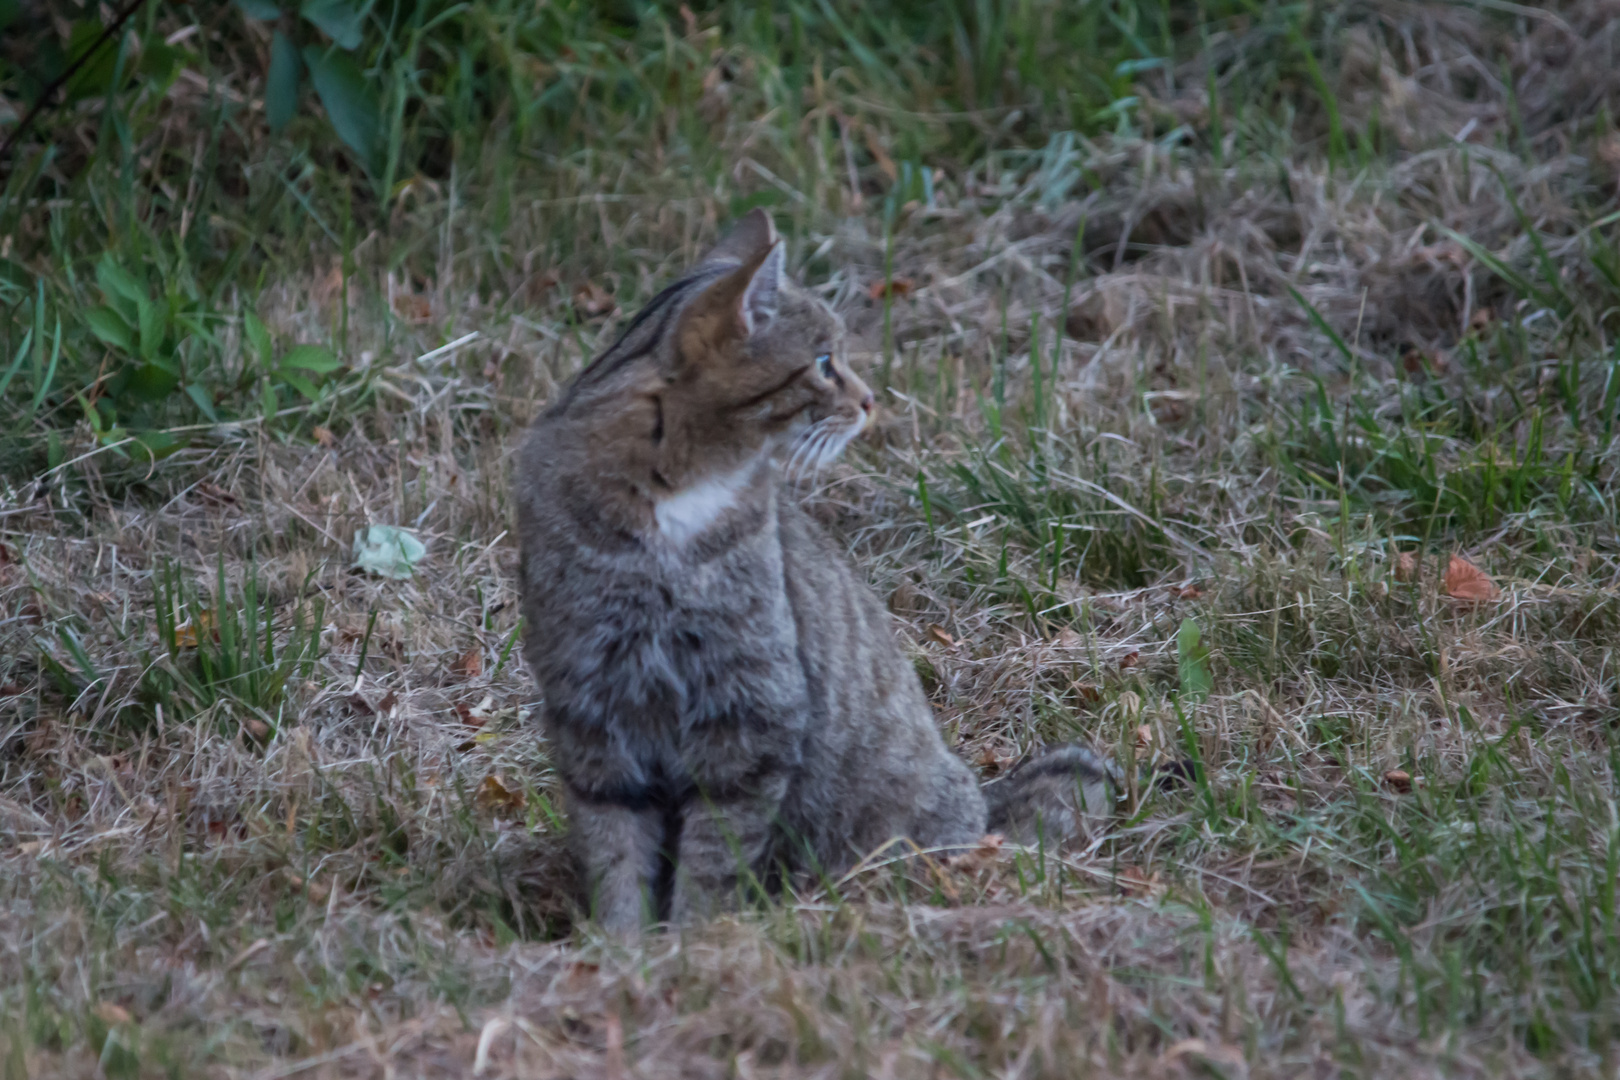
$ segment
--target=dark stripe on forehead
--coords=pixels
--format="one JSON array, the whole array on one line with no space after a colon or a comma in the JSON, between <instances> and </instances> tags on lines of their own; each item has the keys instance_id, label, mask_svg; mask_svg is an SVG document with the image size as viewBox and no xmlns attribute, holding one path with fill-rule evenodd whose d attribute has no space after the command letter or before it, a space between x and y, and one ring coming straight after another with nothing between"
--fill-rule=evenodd
<instances>
[{"instance_id":1,"label":"dark stripe on forehead","mask_svg":"<svg viewBox=\"0 0 1620 1080\"><path fill-rule=\"evenodd\" d=\"M564 396L563 407L573 400L578 391L600 381L653 351L663 341L672 321L686 307L686 301L713 280L736 268L728 263L716 266L705 266L666 287L643 307L610 347L600 354L579 374Z\"/></svg>"}]
</instances>

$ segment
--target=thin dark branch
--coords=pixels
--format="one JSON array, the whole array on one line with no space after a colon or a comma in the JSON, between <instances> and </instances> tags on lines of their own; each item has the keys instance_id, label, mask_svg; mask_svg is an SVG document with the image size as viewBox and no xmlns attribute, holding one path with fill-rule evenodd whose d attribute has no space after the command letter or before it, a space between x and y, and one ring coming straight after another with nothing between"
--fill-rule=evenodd
<instances>
[{"instance_id":1,"label":"thin dark branch","mask_svg":"<svg viewBox=\"0 0 1620 1080\"><path fill-rule=\"evenodd\" d=\"M50 104L57 91L69 81L88 62L98 54L107 42L117 34L128 20L145 4L146 0L132 0L111 24L105 28L95 42L46 87L19 123L0 145L0 161L6 161L12 148Z\"/></svg>"}]
</instances>

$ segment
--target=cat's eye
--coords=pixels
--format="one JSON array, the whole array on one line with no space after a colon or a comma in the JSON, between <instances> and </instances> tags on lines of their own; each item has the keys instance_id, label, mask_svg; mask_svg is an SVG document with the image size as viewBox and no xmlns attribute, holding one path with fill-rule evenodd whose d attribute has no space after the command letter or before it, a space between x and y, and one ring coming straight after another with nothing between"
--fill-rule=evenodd
<instances>
[{"instance_id":1,"label":"cat's eye","mask_svg":"<svg viewBox=\"0 0 1620 1080\"><path fill-rule=\"evenodd\" d=\"M829 380L833 379L832 358L830 354L823 353L817 356L815 360L819 374L824 378Z\"/></svg>"}]
</instances>

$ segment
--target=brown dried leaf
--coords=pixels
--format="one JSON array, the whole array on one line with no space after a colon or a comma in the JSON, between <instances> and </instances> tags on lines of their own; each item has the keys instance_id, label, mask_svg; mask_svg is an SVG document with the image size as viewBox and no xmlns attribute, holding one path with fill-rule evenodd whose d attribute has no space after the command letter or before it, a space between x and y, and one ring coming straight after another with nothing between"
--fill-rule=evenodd
<instances>
[{"instance_id":1,"label":"brown dried leaf","mask_svg":"<svg viewBox=\"0 0 1620 1080\"><path fill-rule=\"evenodd\" d=\"M336 446L336 437L330 429L321 425L314 425L312 432L312 436L315 442L323 448L330 449Z\"/></svg>"},{"instance_id":2,"label":"brown dried leaf","mask_svg":"<svg viewBox=\"0 0 1620 1080\"><path fill-rule=\"evenodd\" d=\"M1122 671L1137 666L1140 662L1140 654L1139 650L1134 650L1118 660L1118 666Z\"/></svg>"},{"instance_id":3,"label":"brown dried leaf","mask_svg":"<svg viewBox=\"0 0 1620 1080\"><path fill-rule=\"evenodd\" d=\"M1412 788L1412 777L1404 770L1394 769L1386 771L1383 778L1390 788L1400 793L1409 793Z\"/></svg>"},{"instance_id":4,"label":"brown dried leaf","mask_svg":"<svg viewBox=\"0 0 1620 1080\"><path fill-rule=\"evenodd\" d=\"M1453 554L1450 558L1444 578L1443 586L1446 594L1454 599L1470 604L1494 600L1499 594L1499 590L1489 575L1459 555Z\"/></svg>"},{"instance_id":5,"label":"brown dried leaf","mask_svg":"<svg viewBox=\"0 0 1620 1080\"><path fill-rule=\"evenodd\" d=\"M1064 627L1053 640L1053 644L1060 648L1069 649L1081 648L1084 644L1084 638L1071 627Z\"/></svg>"},{"instance_id":6,"label":"brown dried leaf","mask_svg":"<svg viewBox=\"0 0 1620 1080\"><path fill-rule=\"evenodd\" d=\"M911 278L897 276L885 281L881 280L873 282L869 288L869 297L875 301L882 300L886 297L892 300L905 297L915 291L915 283Z\"/></svg>"},{"instance_id":7,"label":"brown dried leaf","mask_svg":"<svg viewBox=\"0 0 1620 1080\"><path fill-rule=\"evenodd\" d=\"M243 719L241 725L242 730L256 741L262 742L266 740L271 732L268 724L259 718L249 716Z\"/></svg>"},{"instance_id":8,"label":"brown dried leaf","mask_svg":"<svg viewBox=\"0 0 1620 1080\"><path fill-rule=\"evenodd\" d=\"M1496 317L1493 307L1486 305L1475 310L1470 317L1469 322L1470 332L1481 333L1489 329L1494 322Z\"/></svg>"},{"instance_id":9,"label":"brown dried leaf","mask_svg":"<svg viewBox=\"0 0 1620 1080\"><path fill-rule=\"evenodd\" d=\"M218 635L214 614L211 609L200 609L195 616L175 626L173 630L175 648L196 648L199 644L199 635L210 636L217 641Z\"/></svg>"},{"instance_id":10,"label":"brown dried leaf","mask_svg":"<svg viewBox=\"0 0 1620 1080\"><path fill-rule=\"evenodd\" d=\"M573 300L577 313L586 319L606 316L616 309L616 304L612 295L593 281L587 281L574 289Z\"/></svg>"},{"instance_id":11,"label":"brown dried leaf","mask_svg":"<svg viewBox=\"0 0 1620 1080\"><path fill-rule=\"evenodd\" d=\"M462 679L479 677L483 672L483 655L481 647L474 646L450 664L451 674Z\"/></svg>"},{"instance_id":12,"label":"brown dried leaf","mask_svg":"<svg viewBox=\"0 0 1620 1080\"><path fill-rule=\"evenodd\" d=\"M1102 699L1101 689L1091 683L1075 683L1074 688L1077 696L1083 704L1090 705L1098 704Z\"/></svg>"},{"instance_id":13,"label":"brown dried leaf","mask_svg":"<svg viewBox=\"0 0 1620 1080\"><path fill-rule=\"evenodd\" d=\"M133 1019L128 1010L112 1002L100 1002L95 1007L94 1012L96 1016L109 1026L125 1025L132 1023Z\"/></svg>"},{"instance_id":14,"label":"brown dried leaf","mask_svg":"<svg viewBox=\"0 0 1620 1080\"><path fill-rule=\"evenodd\" d=\"M1139 753L1151 752L1156 742L1154 733L1150 725L1143 724L1137 727L1134 737L1135 747Z\"/></svg>"},{"instance_id":15,"label":"brown dried leaf","mask_svg":"<svg viewBox=\"0 0 1620 1080\"><path fill-rule=\"evenodd\" d=\"M1175 590L1178 598L1184 600L1196 600L1201 599L1204 595L1204 589L1199 585L1195 583L1180 587Z\"/></svg>"},{"instance_id":16,"label":"brown dried leaf","mask_svg":"<svg viewBox=\"0 0 1620 1080\"><path fill-rule=\"evenodd\" d=\"M951 868L970 873L975 873L998 862L1003 853L1004 837L998 833L990 833L981 837L973 849L958 855L946 857L945 864Z\"/></svg>"},{"instance_id":17,"label":"brown dried leaf","mask_svg":"<svg viewBox=\"0 0 1620 1080\"><path fill-rule=\"evenodd\" d=\"M1416 579L1418 572L1418 560L1413 552L1402 551L1398 554L1395 562L1394 575L1398 582L1409 582Z\"/></svg>"},{"instance_id":18,"label":"brown dried leaf","mask_svg":"<svg viewBox=\"0 0 1620 1080\"><path fill-rule=\"evenodd\" d=\"M427 297L408 292L396 294L392 302L393 309L400 318L408 322L419 323L430 321L432 314L432 307Z\"/></svg>"},{"instance_id":19,"label":"brown dried leaf","mask_svg":"<svg viewBox=\"0 0 1620 1080\"><path fill-rule=\"evenodd\" d=\"M509 788L495 775L491 773L480 785L475 794L475 802L480 808L500 816L510 815L522 810L526 804L526 796L521 789L515 791Z\"/></svg>"},{"instance_id":20,"label":"brown dried leaf","mask_svg":"<svg viewBox=\"0 0 1620 1080\"><path fill-rule=\"evenodd\" d=\"M205 502L216 505L228 505L237 503L237 496L209 481L204 480L198 483L195 490Z\"/></svg>"},{"instance_id":21,"label":"brown dried leaf","mask_svg":"<svg viewBox=\"0 0 1620 1080\"><path fill-rule=\"evenodd\" d=\"M941 626L937 624L930 624L925 631L928 639L946 648L955 648L956 640Z\"/></svg>"}]
</instances>

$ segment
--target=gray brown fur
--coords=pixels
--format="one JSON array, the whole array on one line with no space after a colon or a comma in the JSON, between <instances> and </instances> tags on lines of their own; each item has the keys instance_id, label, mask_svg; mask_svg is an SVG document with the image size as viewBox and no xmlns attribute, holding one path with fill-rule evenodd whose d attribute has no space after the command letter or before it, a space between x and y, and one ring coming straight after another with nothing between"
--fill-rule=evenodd
<instances>
[{"instance_id":1,"label":"gray brown fur","mask_svg":"<svg viewBox=\"0 0 1620 1080\"><path fill-rule=\"evenodd\" d=\"M519 456L515 488L521 546L525 657L544 694L546 735L569 801L572 841L597 919L612 930L634 930L649 918L686 919L713 911L736 896L742 870L762 876L776 866L835 873L896 835L929 847L970 845L987 829L987 803L969 769L946 748L885 610L839 551L778 484L782 465L829 461L867 423L873 396L843 360L843 327L832 311L781 273L781 248L768 217L756 210L692 272L649 304L619 341L586 369L536 422ZM1009 780L995 805L1021 815L1032 809ZM1044 768L1031 774L1045 791L1054 774Z\"/></svg>"}]
</instances>

